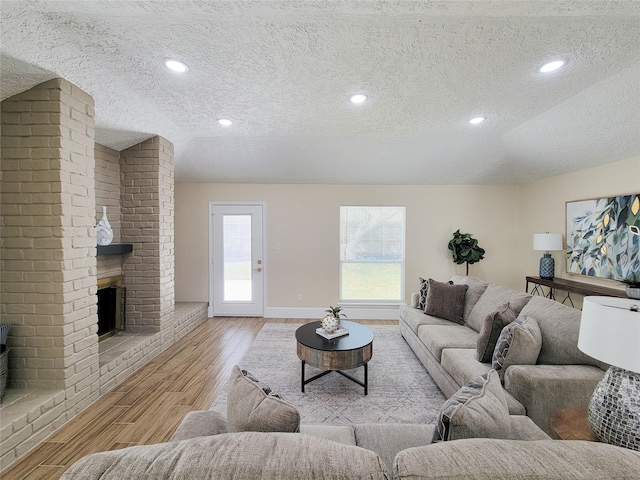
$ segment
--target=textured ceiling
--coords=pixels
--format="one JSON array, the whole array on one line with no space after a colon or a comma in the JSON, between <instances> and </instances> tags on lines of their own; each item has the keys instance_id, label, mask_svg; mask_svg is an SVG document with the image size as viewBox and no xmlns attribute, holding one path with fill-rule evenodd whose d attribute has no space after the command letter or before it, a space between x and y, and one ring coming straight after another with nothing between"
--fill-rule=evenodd
<instances>
[{"instance_id":1,"label":"textured ceiling","mask_svg":"<svg viewBox=\"0 0 640 480\"><path fill-rule=\"evenodd\" d=\"M96 101L96 141L119 150L157 134L173 142L176 149L176 181L198 182L394 184L487 184L520 183L640 155L640 3L633 1L384 1L380 0L332 1L275 0L271 1L1 1L0 99L6 98L56 76L63 77L90 93ZM557 56L568 59L567 67L545 77L536 68ZM191 70L181 77L164 69L163 58L180 58ZM347 98L356 92L367 92L370 101L355 107ZM485 115L488 121L474 127L467 122L474 115ZM235 121L228 129L215 122L221 116Z\"/></svg>"}]
</instances>

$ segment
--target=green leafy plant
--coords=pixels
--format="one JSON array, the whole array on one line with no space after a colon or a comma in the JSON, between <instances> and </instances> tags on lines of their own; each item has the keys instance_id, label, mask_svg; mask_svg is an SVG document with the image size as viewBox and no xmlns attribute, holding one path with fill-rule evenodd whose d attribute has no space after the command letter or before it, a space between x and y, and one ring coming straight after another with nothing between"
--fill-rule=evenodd
<instances>
[{"instance_id":1,"label":"green leafy plant","mask_svg":"<svg viewBox=\"0 0 640 480\"><path fill-rule=\"evenodd\" d=\"M460 233L460 230L457 230L448 244L448 248L452 253L453 261L457 264L461 264L466 263L466 275L469 275L469 265L478 262L484 258L485 250L478 245L478 241L472 237L472 235L468 233Z\"/></svg>"},{"instance_id":2,"label":"green leafy plant","mask_svg":"<svg viewBox=\"0 0 640 480\"><path fill-rule=\"evenodd\" d=\"M339 319L340 317L344 317L347 318L347 315L343 313L340 313L342 309L342 307L338 306L334 307L329 305L329 309L326 310L327 313L332 316Z\"/></svg>"},{"instance_id":3,"label":"green leafy plant","mask_svg":"<svg viewBox=\"0 0 640 480\"><path fill-rule=\"evenodd\" d=\"M629 274L629 276L625 279L621 280L621 282L633 288L640 288L640 273L633 272Z\"/></svg>"}]
</instances>

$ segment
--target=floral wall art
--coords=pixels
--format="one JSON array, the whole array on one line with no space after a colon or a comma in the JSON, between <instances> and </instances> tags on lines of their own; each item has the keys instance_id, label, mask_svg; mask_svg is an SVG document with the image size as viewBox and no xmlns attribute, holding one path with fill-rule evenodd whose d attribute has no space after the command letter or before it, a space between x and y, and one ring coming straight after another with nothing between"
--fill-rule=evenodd
<instances>
[{"instance_id":1,"label":"floral wall art","mask_svg":"<svg viewBox=\"0 0 640 480\"><path fill-rule=\"evenodd\" d=\"M567 272L570 273L621 280L629 277L631 273L640 273L640 193L622 196L567 202L566 206Z\"/></svg>"}]
</instances>

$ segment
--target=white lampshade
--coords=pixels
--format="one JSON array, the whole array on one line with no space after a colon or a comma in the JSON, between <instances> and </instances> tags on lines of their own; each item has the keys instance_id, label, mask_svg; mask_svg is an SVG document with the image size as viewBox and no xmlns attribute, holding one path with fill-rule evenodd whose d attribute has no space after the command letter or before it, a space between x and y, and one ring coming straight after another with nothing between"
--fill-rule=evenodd
<instances>
[{"instance_id":1,"label":"white lampshade","mask_svg":"<svg viewBox=\"0 0 640 480\"><path fill-rule=\"evenodd\" d=\"M562 235L559 233L539 233L533 235L533 250L540 251L552 251L563 250Z\"/></svg>"},{"instance_id":2,"label":"white lampshade","mask_svg":"<svg viewBox=\"0 0 640 480\"><path fill-rule=\"evenodd\" d=\"M593 296L584 298L578 344L578 348L586 354L598 360L629 371L640 373L640 312L638 312L639 300L610 297Z\"/></svg>"}]
</instances>

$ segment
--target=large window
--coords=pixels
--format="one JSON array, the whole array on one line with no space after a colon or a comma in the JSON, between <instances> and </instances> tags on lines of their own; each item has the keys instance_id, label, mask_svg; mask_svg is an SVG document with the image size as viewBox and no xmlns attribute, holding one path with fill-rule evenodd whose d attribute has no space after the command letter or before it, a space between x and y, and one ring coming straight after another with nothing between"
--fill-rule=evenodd
<instances>
[{"instance_id":1,"label":"large window","mask_svg":"<svg viewBox=\"0 0 640 480\"><path fill-rule=\"evenodd\" d=\"M355 206L340 206L340 257L341 279L341 301L365 301L369 302L402 301L403 297L405 218L405 207Z\"/></svg>"}]
</instances>

